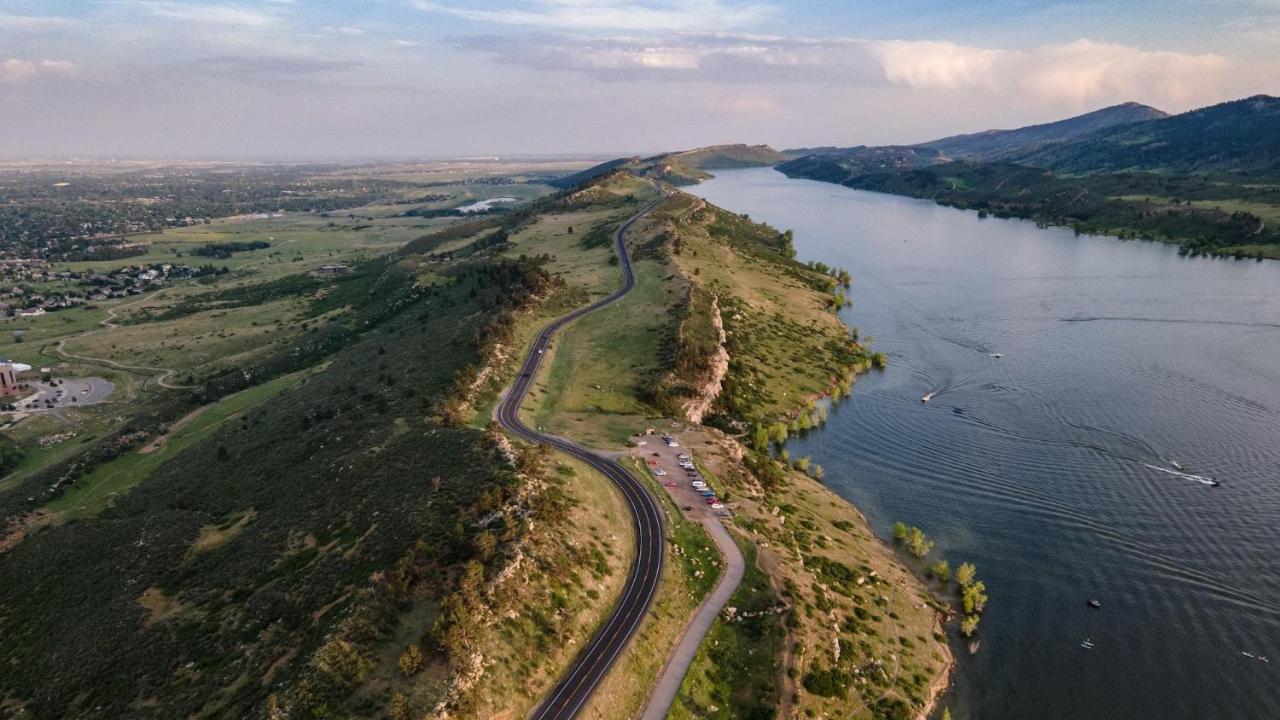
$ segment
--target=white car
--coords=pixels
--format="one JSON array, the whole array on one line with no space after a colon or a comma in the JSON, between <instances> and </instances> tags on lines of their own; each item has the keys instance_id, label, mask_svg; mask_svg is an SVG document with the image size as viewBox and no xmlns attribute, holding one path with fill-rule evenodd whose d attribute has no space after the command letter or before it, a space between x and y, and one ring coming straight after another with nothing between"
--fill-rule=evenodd
<instances>
[{"instance_id":1,"label":"white car","mask_svg":"<svg viewBox=\"0 0 1280 720\"><path fill-rule=\"evenodd\" d=\"M664 476L668 473L660 468L653 468L652 471L655 476Z\"/></svg>"},{"instance_id":2,"label":"white car","mask_svg":"<svg viewBox=\"0 0 1280 720\"><path fill-rule=\"evenodd\" d=\"M724 504L718 502L717 503L713 503L709 506L713 509L719 510L724 508Z\"/></svg>"},{"instance_id":3,"label":"white car","mask_svg":"<svg viewBox=\"0 0 1280 720\"><path fill-rule=\"evenodd\" d=\"M682 453L677 455L677 459L682 460L687 460L685 461L691 460L691 456Z\"/></svg>"},{"instance_id":4,"label":"white car","mask_svg":"<svg viewBox=\"0 0 1280 720\"><path fill-rule=\"evenodd\" d=\"M707 489L707 484L702 482L695 482L690 485L698 490Z\"/></svg>"},{"instance_id":5,"label":"white car","mask_svg":"<svg viewBox=\"0 0 1280 720\"><path fill-rule=\"evenodd\" d=\"M633 443L637 446L645 446L647 445L647 441L642 440L638 440Z\"/></svg>"}]
</instances>

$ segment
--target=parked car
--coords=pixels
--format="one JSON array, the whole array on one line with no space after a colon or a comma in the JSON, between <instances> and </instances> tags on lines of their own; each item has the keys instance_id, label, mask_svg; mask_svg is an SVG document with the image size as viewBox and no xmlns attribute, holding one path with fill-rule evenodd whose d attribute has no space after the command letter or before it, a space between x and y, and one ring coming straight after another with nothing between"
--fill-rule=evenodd
<instances>
[{"instance_id":1,"label":"parked car","mask_svg":"<svg viewBox=\"0 0 1280 720\"><path fill-rule=\"evenodd\" d=\"M652 471L654 475L659 477L664 476L667 474L663 469L654 467Z\"/></svg>"},{"instance_id":2,"label":"parked car","mask_svg":"<svg viewBox=\"0 0 1280 720\"><path fill-rule=\"evenodd\" d=\"M687 512L694 510L693 506L692 506L687 505L683 507L683 510Z\"/></svg>"},{"instance_id":3,"label":"parked car","mask_svg":"<svg viewBox=\"0 0 1280 720\"><path fill-rule=\"evenodd\" d=\"M723 507L725 506L721 503L717 502L711 504L710 507L717 510L725 508Z\"/></svg>"},{"instance_id":4,"label":"parked car","mask_svg":"<svg viewBox=\"0 0 1280 720\"><path fill-rule=\"evenodd\" d=\"M662 484L666 487L675 487L678 485L674 482L667 481Z\"/></svg>"}]
</instances>

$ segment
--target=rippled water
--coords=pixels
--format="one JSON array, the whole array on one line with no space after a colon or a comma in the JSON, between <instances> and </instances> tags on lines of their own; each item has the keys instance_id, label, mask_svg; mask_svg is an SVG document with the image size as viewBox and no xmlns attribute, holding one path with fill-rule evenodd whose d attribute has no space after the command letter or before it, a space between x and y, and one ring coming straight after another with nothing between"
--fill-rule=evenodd
<instances>
[{"instance_id":1,"label":"rippled water","mask_svg":"<svg viewBox=\"0 0 1280 720\"><path fill-rule=\"evenodd\" d=\"M992 599L980 629L981 650L961 660L950 705L956 718L1280 718L1280 263L1180 258L1170 246L1092 237L1021 221L990 219L921 201L787 178L770 169L723 171L692 191L726 208L795 232L798 256L848 268L855 279L845 319L891 358L889 370L859 379L852 399L836 407L826 428L788 444L793 455L809 455L826 468L826 483L859 506L883 537L896 519L919 525L937 540L942 558L975 562ZM1248 658L1243 652L1271 657L1271 664ZM1102 610L1087 609L1088 598L1100 599Z\"/></svg>"}]
</instances>

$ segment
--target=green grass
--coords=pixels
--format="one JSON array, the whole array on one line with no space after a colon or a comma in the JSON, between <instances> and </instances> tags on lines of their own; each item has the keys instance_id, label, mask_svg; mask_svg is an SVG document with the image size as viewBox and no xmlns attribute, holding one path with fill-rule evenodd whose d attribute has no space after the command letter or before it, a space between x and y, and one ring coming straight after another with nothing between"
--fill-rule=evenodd
<instances>
[{"instance_id":1,"label":"green grass","mask_svg":"<svg viewBox=\"0 0 1280 720\"><path fill-rule=\"evenodd\" d=\"M741 543L746 564L744 578L727 605L737 610L735 622L726 622L723 615L713 624L688 671L668 717L674 720L709 718L728 720L768 717L775 704L781 670L779 661L786 635L782 616L771 613L778 601L767 576L757 565L755 545ZM757 617L745 618L742 613L760 613Z\"/></svg>"},{"instance_id":2,"label":"green grass","mask_svg":"<svg viewBox=\"0 0 1280 720\"><path fill-rule=\"evenodd\" d=\"M56 514L62 522L96 516L121 494L127 492L147 477L164 462L181 454L183 450L211 434L224 423L286 389L298 386L315 370L305 370L275 379L228 397L206 408L188 424L179 429L158 449L147 454L131 452L100 466L79 480L65 493L43 508Z\"/></svg>"},{"instance_id":3,"label":"green grass","mask_svg":"<svg viewBox=\"0 0 1280 720\"><path fill-rule=\"evenodd\" d=\"M596 446L619 446L647 423L653 411L639 400L645 383L651 381L661 370L665 327L670 323L669 308L676 299L670 284L664 281L668 274L665 266L652 260L635 261L636 287L621 300L580 319L562 331L553 343L551 359L544 361L524 411L532 423L554 433L567 435Z\"/></svg>"}]
</instances>

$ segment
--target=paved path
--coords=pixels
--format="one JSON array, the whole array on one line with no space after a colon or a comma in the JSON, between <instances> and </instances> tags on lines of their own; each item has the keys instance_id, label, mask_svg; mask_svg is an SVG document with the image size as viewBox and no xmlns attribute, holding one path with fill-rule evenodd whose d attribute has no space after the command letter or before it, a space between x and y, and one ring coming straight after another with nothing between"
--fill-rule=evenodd
<instances>
[{"instance_id":1,"label":"paved path","mask_svg":"<svg viewBox=\"0 0 1280 720\"><path fill-rule=\"evenodd\" d=\"M683 448L669 448L656 436L642 439L650 443L640 448L641 457L653 461L652 466L661 468L668 474L658 478L689 519L700 523L719 548L725 563L720 580L699 606L663 667L641 716L641 720L663 720L668 714L686 674L709 630L738 587L745 573L745 561L738 547L723 525L717 512L712 510L689 484L686 472L679 468L677 454L687 451Z\"/></svg>"},{"instance_id":2,"label":"paved path","mask_svg":"<svg viewBox=\"0 0 1280 720\"><path fill-rule=\"evenodd\" d=\"M740 584L745 572L744 558L722 523L717 518L709 516L701 520L703 526L719 547L725 559L725 571L717 585L701 604L669 658L660 675L641 716L642 720L662 720L666 717L692 662L711 627Z\"/></svg>"},{"instance_id":3,"label":"paved path","mask_svg":"<svg viewBox=\"0 0 1280 720\"><path fill-rule=\"evenodd\" d=\"M531 713L532 720L568 720L576 715L605 677L620 653L632 638L650 608L661 577L665 546L662 516L655 500L638 480L614 460L565 439L541 433L525 425L519 416L519 408L529 389L553 334L572 321L618 300L634 287L635 280L624 236L633 223L659 203L661 199L649 205L620 226L613 236L623 275L623 285L611 295L554 321L540 331L511 388L502 399L496 413L498 421L512 433L532 443L549 445L578 459L604 474L619 489L631 513L637 547L634 560L617 605L545 699Z\"/></svg>"}]
</instances>

